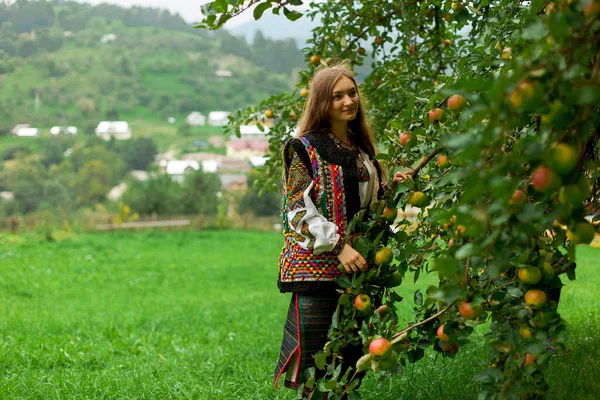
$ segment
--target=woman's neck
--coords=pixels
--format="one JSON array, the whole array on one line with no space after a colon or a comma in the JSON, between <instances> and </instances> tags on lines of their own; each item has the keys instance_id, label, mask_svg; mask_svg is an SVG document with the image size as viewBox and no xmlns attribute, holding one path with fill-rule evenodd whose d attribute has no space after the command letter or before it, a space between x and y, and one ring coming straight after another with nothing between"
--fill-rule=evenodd
<instances>
[{"instance_id":1,"label":"woman's neck","mask_svg":"<svg viewBox=\"0 0 600 400\"><path fill-rule=\"evenodd\" d=\"M348 125L347 121L333 121L332 123L331 130L335 136L339 139L344 142L348 142Z\"/></svg>"}]
</instances>

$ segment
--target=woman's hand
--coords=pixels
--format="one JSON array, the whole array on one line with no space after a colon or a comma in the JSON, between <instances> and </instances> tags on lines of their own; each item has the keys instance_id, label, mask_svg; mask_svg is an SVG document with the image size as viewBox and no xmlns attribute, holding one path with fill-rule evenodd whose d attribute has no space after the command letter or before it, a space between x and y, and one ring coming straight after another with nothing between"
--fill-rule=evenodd
<instances>
[{"instance_id":1,"label":"woman's hand","mask_svg":"<svg viewBox=\"0 0 600 400\"><path fill-rule=\"evenodd\" d=\"M368 265L365 259L355 250L349 245L345 244L341 252L338 256L339 261L340 261L348 273L357 272L361 271L366 273L368 270Z\"/></svg>"},{"instance_id":2,"label":"woman's hand","mask_svg":"<svg viewBox=\"0 0 600 400\"><path fill-rule=\"evenodd\" d=\"M398 185L406 180L408 176L412 176L414 172L413 170L409 170L411 171L404 172L400 172L400 171L395 173L392 179L390 187L393 191L394 190L398 187Z\"/></svg>"}]
</instances>

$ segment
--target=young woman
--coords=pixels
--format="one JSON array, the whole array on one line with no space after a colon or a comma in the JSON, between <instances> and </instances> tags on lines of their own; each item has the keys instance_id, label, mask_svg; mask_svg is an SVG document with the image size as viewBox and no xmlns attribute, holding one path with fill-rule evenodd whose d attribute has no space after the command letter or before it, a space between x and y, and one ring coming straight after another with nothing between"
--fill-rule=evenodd
<instances>
[{"instance_id":1,"label":"young woman","mask_svg":"<svg viewBox=\"0 0 600 400\"><path fill-rule=\"evenodd\" d=\"M336 291L335 279L343 273L337 267L341 264L347 273L364 272L368 269L367 261L352 247L347 226L357 212L382 195L387 186L382 183L382 171L374 157L377 151L375 141L366 120L365 110L353 74L346 62L334 66L324 67L317 70L310 84L310 93L299 125L299 137L290 139L284 146L284 179L283 220L285 243L279 262L278 286L281 292L293 292L285 325L282 346L275 373L275 388L283 375L285 387L296 389L306 380L305 369L314 365L313 355L323 347L327 340L327 334L339 295ZM362 353L361 347L343 349L344 366L353 366ZM390 186L394 187L407 176L399 171L394 176Z\"/></svg>"}]
</instances>

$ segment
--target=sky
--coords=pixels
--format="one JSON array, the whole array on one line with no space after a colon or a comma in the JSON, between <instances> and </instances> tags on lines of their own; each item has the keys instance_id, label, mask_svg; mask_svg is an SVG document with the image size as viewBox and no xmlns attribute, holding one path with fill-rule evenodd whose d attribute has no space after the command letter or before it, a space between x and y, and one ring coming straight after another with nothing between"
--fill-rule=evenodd
<instances>
[{"instance_id":1,"label":"sky","mask_svg":"<svg viewBox=\"0 0 600 400\"><path fill-rule=\"evenodd\" d=\"M109 3L118 5L123 7L142 6L167 9L173 12L177 12L187 21L191 23L201 21L202 17L200 10L200 6L211 0L74 0L81 3L89 3L95 5L103 3ZM229 28L240 25L253 19L251 10L229 21L225 26Z\"/></svg>"}]
</instances>

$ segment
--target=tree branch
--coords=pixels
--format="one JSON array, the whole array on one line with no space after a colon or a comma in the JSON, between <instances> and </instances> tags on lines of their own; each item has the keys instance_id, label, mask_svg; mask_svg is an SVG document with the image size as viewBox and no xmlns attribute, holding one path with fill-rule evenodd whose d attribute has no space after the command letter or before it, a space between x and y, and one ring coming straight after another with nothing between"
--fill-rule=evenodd
<instances>
[{"instance_id":1,"label":"tree branch","mask_svg":"<svg viewBox=\"0 0 600 400\"><path fill-rule=\"evenodd\" d=\"M447 311L453 306L454 302L453 302L449 304L446 307L440 311L432 316L401 331L393 335L391 342L393 344L399 342L401 337L406 333L437 318L441 315Z\"/></svg>"}]
</instances>

